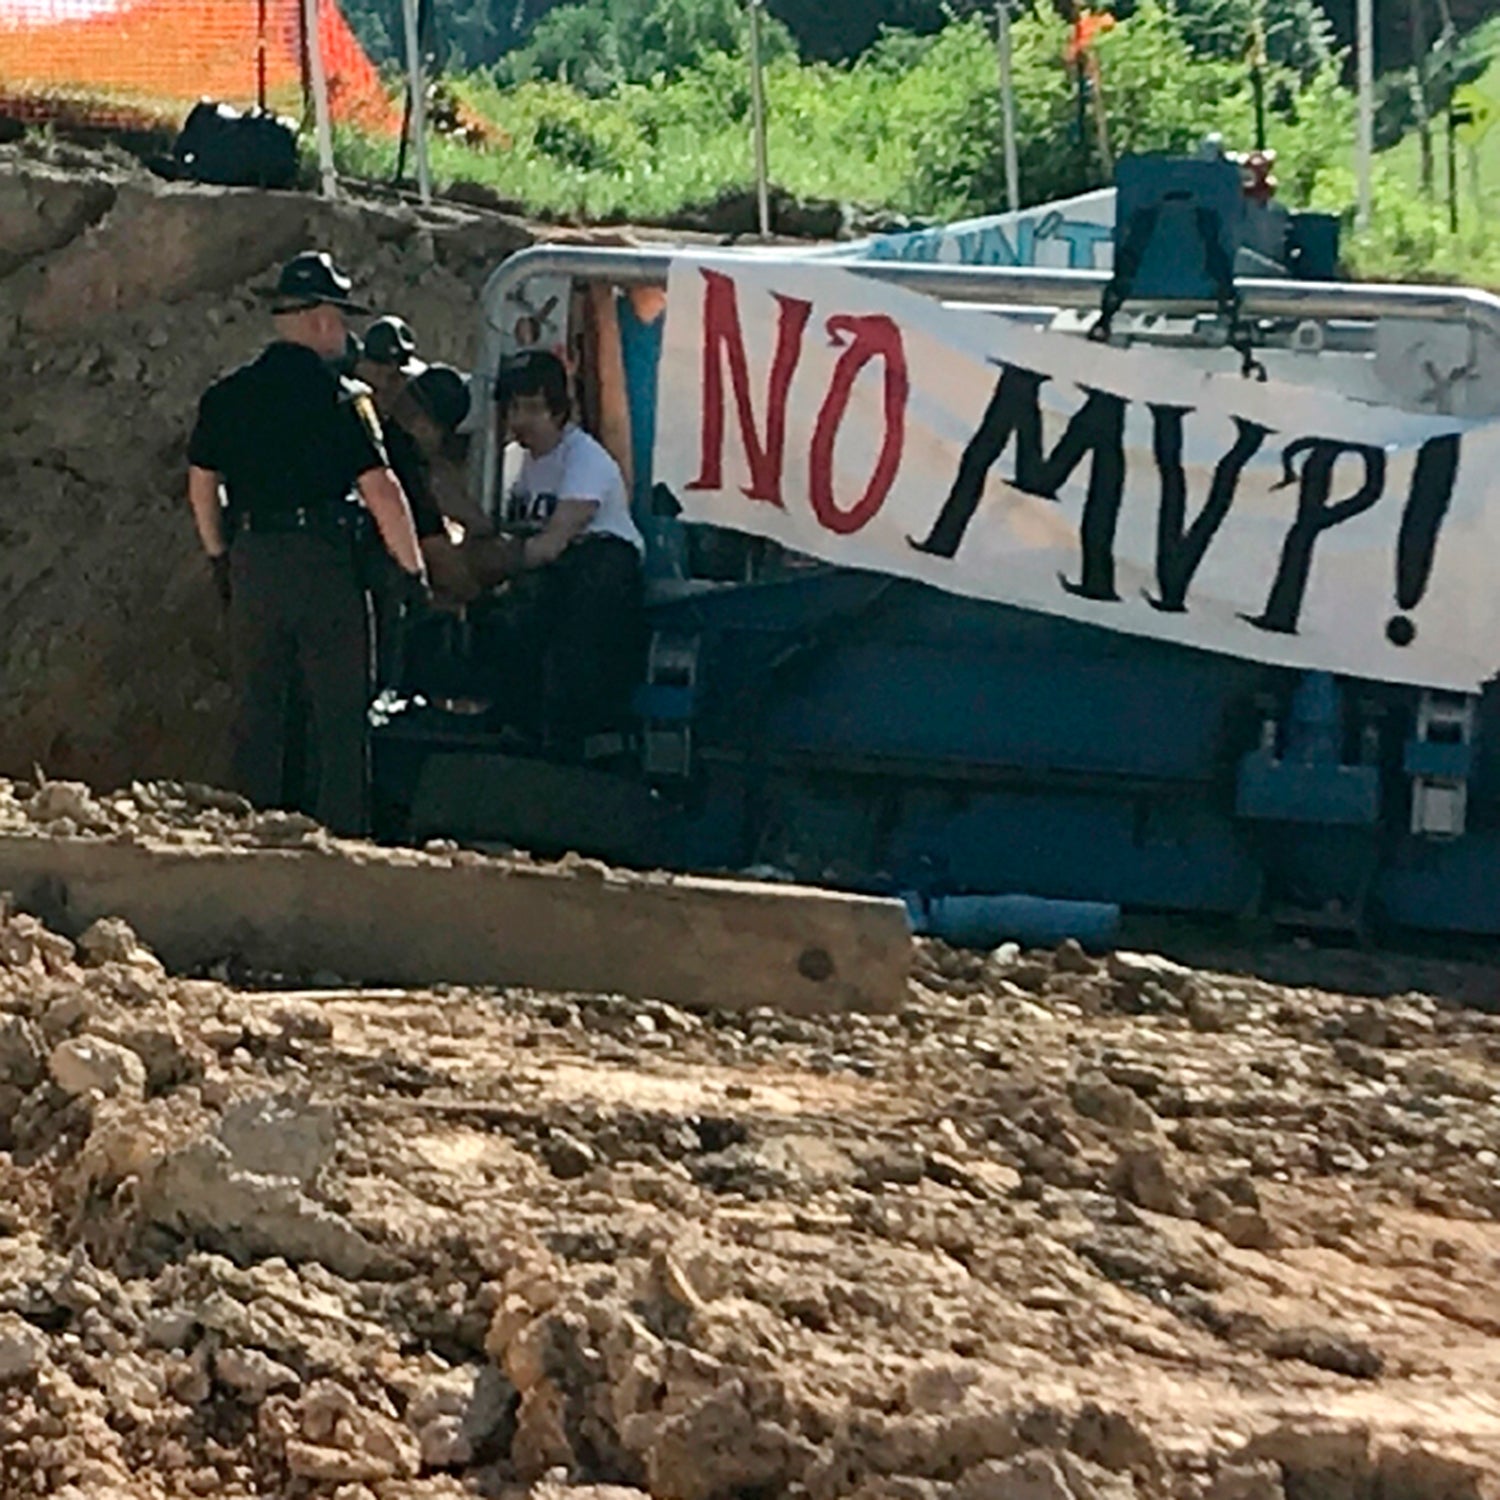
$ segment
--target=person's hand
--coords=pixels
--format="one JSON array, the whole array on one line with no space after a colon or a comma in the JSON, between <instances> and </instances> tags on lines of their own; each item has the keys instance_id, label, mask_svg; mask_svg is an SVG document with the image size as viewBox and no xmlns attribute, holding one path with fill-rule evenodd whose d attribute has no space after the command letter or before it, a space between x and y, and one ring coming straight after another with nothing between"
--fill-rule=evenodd
<instances>
[{"instance_id":1,"label":"person's hand","mask_svg":"<svg viewBox=\"0 0 1500 1500\"><path fill-rule=\"evenodd\" d=\"M222 607L226 609L230 606L232 599L232 586L229 557L227 553L222 553L209 559L214 590Z\"/></svg>"},{"instance_id":2,"label":"person's hand","mask_svg":"<svg viewBox=\"0 0 1500 1500\"><path fill-rule=\"evenodd\" d=\"M422 549L435 599L435 608L461 607L477 598L480 590L464 550L444 537L424 540Z\"/></svg>"},{"instance_id":3,"label":"person's hand","mask_svg":"<svg viewBox=\"0 0 1500 1500\"><path fill-rule=\"evenodd\" d=\"M464 551L476 582L482 590L494 587L518 577L525 569L525 538L518 535L502 534L492 538L475 539L466 544Z\"/></svg>"}]
</instances>

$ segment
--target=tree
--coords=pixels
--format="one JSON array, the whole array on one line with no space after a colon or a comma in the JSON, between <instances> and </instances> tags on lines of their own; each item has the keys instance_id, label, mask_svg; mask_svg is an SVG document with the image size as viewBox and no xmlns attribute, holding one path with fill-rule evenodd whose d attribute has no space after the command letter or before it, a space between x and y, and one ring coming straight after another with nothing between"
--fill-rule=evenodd
<instances>
[{"instance_id":1,"label":"tree","mask_svg":"<svg viewBox=\"0 0 1500 1500\"><path fill-rule=\"evenodd\" d=\"M1185 40L1199 54L1243 62L1251 50L1257 23L1262 27L1268 58L1308 77L1331 58L1334 45L1332 25L1316 0L1181 0L1177 7Z\"/></svg>"},{"instance_id":2,"label":"tree","mask_svg":"<svg viewBox=\"0 0 1500 1500\"><path fill-rule=\"evenodd\" d=\"M611 0L605 4L593 1L560 5L537 24L527 45L504 62L503 73L507 80L552 79L570 82L587 92L600 93L626 82L645 83L656 77L675 77L715 54L739 54L747 45L748 20L743 0ZM768 61L796 51L790 34L781 23L772 19L763 29L763 46Z\"/></svg>"},{"instance_id":3,"label":"tree","mask_svg":"<svg viewBox=\"0 0 1500 1500\"><path fill-rule=\"evenodd\" d=\"M465 69L493 65L509 53L523 46L535 25L564 0L428 0L432 7L432 30L438 57L446 68ZM405 53L401 0L340 0L346 17L373 59L379 64L402 65Z\"/></svg>"},{"instance_id":4,"label":"tree","mask_svg":"<svg viewBox=\"0 0 1500 1500\"><path fill-rule=\"evenodd\" d=\"M960 18L994 5L983 0L766 0L770 12L786 24L805 56L845 62L865 52L884 30L904 30L927 34L939 30L949 18Z\"/></svg>"}]
</instances>

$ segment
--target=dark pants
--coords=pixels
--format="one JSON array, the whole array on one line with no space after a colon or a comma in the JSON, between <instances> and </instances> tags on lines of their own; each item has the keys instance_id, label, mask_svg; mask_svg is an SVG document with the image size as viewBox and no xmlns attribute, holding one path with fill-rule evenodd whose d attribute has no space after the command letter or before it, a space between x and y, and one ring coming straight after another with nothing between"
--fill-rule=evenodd
<instances>
[{"instance_id":1,"label":"dark pants","mask_svg":"<svg viewBox=\"0 0 1500 1500\"><path fill-rule=\"evenodd\" d=\"M377 694L388 689L399 691L402 685L402 589L398 569L385 552L383 546L376 542L367 551L372 554L378 548L378 555L367 555L361 562L370 599L373 640L374 690Z\"/></svg>"},{"instance_id":2,"label":"dark pants","mask_svg":"<svg viewBox=\"0 0 1500 1500\"><path fill-rule=\"evenodd\" d=\"M259 807L287 805L286 769L289 710L299 678L307 704L317 768L317 787L309 802L314 815L336 834L359 835L367 829L369 654L367 603L350 541L298 531L290 534L244 533L235 540L231 557L233 588L230 621L237 704L234 732L234 769L237 788Z\"/></svg>"},{"instance_id":3,"label":"dark pants","mask_svg":"<svg viewBox=\"0 0 1500 1500\"><path fill-rule=\"evenodd\" d=\"M500 703L509 721L542 732L564 748L575 748L588 735L619 728L628 720L631 695L643 676L646 637L641 563L635 547L619 538L599 537L575 542L556 563L518 580L500 600L495 622L501 626Z\"/></svg>"}]
</instances>

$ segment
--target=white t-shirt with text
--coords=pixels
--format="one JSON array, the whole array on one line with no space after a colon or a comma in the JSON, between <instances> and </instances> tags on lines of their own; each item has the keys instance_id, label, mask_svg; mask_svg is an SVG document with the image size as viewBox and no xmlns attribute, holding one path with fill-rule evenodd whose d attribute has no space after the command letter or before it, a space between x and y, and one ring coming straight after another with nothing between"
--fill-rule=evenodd
<instances>
[{"instance_id":1,"label":"white t-shirt with text","mask_svg":"<svg viewBox=\"0 0 1500 1500\"><path fill-rule=\"evenodd\" d=\"M644 541L632 517L624 478L617 462L597 440L579 426L569 424L554 450L540 457L524 453L517 478L505 495L502 520L507 526L546 525L560 500L594 500L598 504L582 536L618 536L644 554Z\"/></svg>"}]
</instances>

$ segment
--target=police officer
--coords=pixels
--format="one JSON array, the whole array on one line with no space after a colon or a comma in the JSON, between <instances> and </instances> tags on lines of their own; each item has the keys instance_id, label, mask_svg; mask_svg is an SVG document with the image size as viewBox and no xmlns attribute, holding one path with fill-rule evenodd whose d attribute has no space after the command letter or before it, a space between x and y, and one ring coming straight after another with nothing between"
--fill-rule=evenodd
<instances>
[{"instance_id":1,"label":"police officer","mask_svg":"<svg viewBox=\"0 0 1500 1500\"><path fill-rule=\"evenodd\" d=\"M416 338L408 323L399 317L387 315L370 322L360 342L352 372L370 391L381 422L388 461L407 498L429 576L440 597L447 597L450 570L442 566L451 547L447 540L442 512L433 492L430 466L415 439L394 415L406 386L429 368L417 355ZM378 693L401 692L407 637L404 579L379 544L367 548L366 571L373 607L375 634L375 679Z\"/></svg>"},{"instance_id":2,"label":"police officer","mask_svg":"<svg viewBox=\"0 0 1500 1500\"><path fill-rule=\"evenodd\" d=\"M395 417L407 384L427 370L427 365L416 356L416 340L408 324L397 316L381 316L367 327L353 372L370 390L381 422L388 460L405 493L411 507L419 541L442 534L442 514L431 489L429 468L414 437Z\"/></svg>"},{"instance_id":3,"label":"police officer","mask_svg":"<svg viewBox=\"0 0 1500 1500\"><path fill-rule=\"evenodd\" d=\"M326 253L307 252L288 262L269 293L276 338L256 359L215 383L202 398L189 447L189 503L229 617L237 701L234 731L234 774L237 787L258 806L276 806L283 800L288 698L300 672L311 712L319 768L313 811L330 830L347 835L364 833L367 821L369 649L366 599L358 566L356 533L363 505L414 598L426 594L425 571L407 500L388 464L380 424L367 390L333 368L348 346L345 313L366 311L352 297L352 284Z\"/></svg>"},{"instance_id":4,"label":"police officer","mask_svg":"<svg viewBox=\"0 0 1500 1500\"><path fill-rule=\"evenodd\" d=\"M387 315L376 319L366 328L358 374L374 391L378 408L384 415L390 411L406 382L428 368L419 357L416 336L410 325L399 316Z\"/></svg>"},{"instance_id":5,"label":"police officer","mask_svg":"<svg viewBox=\"0 0 1500 1500\"><path fill-rule=\"evenodd\" d=\"M374 320L366 329L356 373L372 390L383 424L391 463L412 504L421 537L437 535L430 525L431 514L446 515L460 523L469 536L492 533L492 521L470 497L464 470L468 437L475 431L481 412L478 403L470 403L467 379L450 365L426 363L419 355L416 335L410 324L398 316L387 315ZM425 501L419 506L417 489L422 491Z\"/></svg>"}]
</instances>

